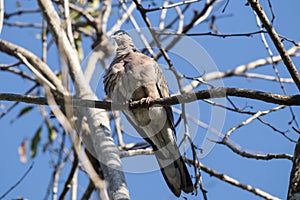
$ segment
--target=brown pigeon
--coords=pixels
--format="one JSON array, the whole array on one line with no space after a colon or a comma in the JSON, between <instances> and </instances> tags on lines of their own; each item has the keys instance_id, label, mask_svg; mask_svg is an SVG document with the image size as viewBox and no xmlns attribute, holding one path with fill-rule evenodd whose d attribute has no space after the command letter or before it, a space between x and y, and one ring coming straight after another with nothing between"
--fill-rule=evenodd
<instances>
[{"instance_id":1,"label":"brown pigeon","mask_svg":"<svg viewBox=\"0 0 300 200\"><path fill-rule=\"evenodd\" d=\"M111 98L113 103L124 103L130 101L142 100L148 102L153 99L169 97L169 90L165 78L157 62L153 59L139 52L128 33L121 30L115 33L112 37L116 42L117 46L116 55L110 66L106 71L104 78L104 86L106 94ZM156 107L142 108L123 110L123 113L131 124L137 131L152 147L164 178L171 191L178 197L181 195L181 191L188 193L193 192L193 186L190 175L184 162L181 156L177 145L173 135L175 132L173 115L171 106L166 106L162 107Z\"/></svg>"}]
</instances>

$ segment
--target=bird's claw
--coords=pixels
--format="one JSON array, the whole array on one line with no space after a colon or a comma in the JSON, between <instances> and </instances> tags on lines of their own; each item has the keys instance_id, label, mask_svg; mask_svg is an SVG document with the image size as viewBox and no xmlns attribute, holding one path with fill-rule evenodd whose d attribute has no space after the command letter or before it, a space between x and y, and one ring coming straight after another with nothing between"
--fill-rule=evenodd
<instances>
[{"instance_id":1,"label":"bird's claw","mask_svg":"<svg viewBox=\"0 0 300 200\"><path fill-rule=\"evenodd\" d=\"M141 101L141 103L147 102L145 103L148 104L149 107L150 101L154 100L153 99L152 97L145 97L147 98L142 98Z\"/></svg>"}]
</instances>

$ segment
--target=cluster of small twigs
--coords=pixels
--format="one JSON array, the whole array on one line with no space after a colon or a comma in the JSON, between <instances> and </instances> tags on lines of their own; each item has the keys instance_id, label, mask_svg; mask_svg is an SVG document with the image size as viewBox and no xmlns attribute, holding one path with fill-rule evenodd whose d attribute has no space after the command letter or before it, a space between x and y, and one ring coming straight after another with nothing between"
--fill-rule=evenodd
<instances>
[{"instance_id":1,"label":"cluster of small twigs","mask_svg":"<svg viewBox=\"0 0 300 200\"><path fill-rule=\"evenodd\" d=\"M285 88L285 83L294 84L300 91L300 79L299 74L291 58L299 56L299 43L278 34L272 25L275 15L269 0L269 8L272 14L271 23L257 0L247 0L257 19L258 30L246 33L232 33L224 34L217 28L216 21L223 16L214 15L214 9L218 4L219 0L192 0L175 3L166 0L160 5L146 7L144 3L139 0L113 2L109 0L105 0L96 6L84 1L71 3L67 0L38 0L38 9L25 10L19 5L17 11L8 13L0 6L0 31L3 25L8 27L31 28L36 28L41 31L42 52L40 57L21 47L8 41L0 40L0 51L17 59L14 63L6 64L0 64L0 70L13 74L34 84L23 95L13 94L0 94L0 100L11 101L15 102L3 111L0 115L0 119L4 117L15 108L21 102L37 104L50 133L57 130L61 135L55 139L59 148L55 148L51 140L44 148L53 153L57 159L53 163L53 174L46 193L45 200L50 196L54 199L65 199L67 193L71 190L72 199L76 199L77 178L78 169L87 173L91 180L81 199L88 199L94 189L98 189L101 199L130 199L120 159L125 157L154 154L146 143L125 143L122 125L119 110L115 109L110 113L112 106L109 101L99 101L89 85L89 81L95 70L96 62L92 62L92 58L100 62L102 67L106 68L106 59L112 55L113 48L107 39L127 22L137 31L145 47L143 52L148 53L155 59L164 59L177 81L178 89L177 93L168 98L158 99L150 102L150 106L181 104L181 110L174 109L180 116L184 129L184 136L180 142L184 146L189 144L192 158L185 158L186 162L193 167L194 186L195 190L194 194L198 194L198 187L204 200L208 199L207 191L201 174L206 173L223 181L266 199L279 199L270 194L208 167L201 162L201 151L198 147L198 141L193 141L190 132L190 120L201 127L211 131L218 136L219 140L211 141L219 145L223 145L239 156L251 159L261 160L284 159L294 162L290 185L295 184L293 176L297 176L297 159L293 160L293 156L288 154L256 153L246 150L234 142L230 138L234 132L252 122L257 121L283 137L292 144L297 143L298 148L300 143L274 125L266 121L263 117L287 108L291 116L292 131L296 132L300 130L293 106L300 106L300 95L289 95ZM208 72L199 77L189 77L179 72L168 52L181 40L182 36L197 37L252 37L259 34L269 56L258 59L242 65L237 66L230 70ZM211 105L248 117L228 130L225 134L215 130L207 124L188 114L185 104L197 100L201 100ZM215 88L210 82L232 77L240 77L272 81L279 84L284 95L238 88ZM279 105L260 111L254 112L238 107L231 97L238 97L253 99ZM48 49L53 47L54 42L60 55L61 72L56 75L47 63ZM90 58L84 75L79 61L84 57L84 50L81 37L87 37L93 44L94 51ZM39 24L28 22L11 21L14 17L34 14L43 13L43 23ZM58 194L59 180L62 170L68 162L72 164L67 178ZM195 27L207 21L212 32L196 33L190 33ZM270 64L274 71L274 76L250 72ZM290 78L281 78L276 65L280 62L284 63L290 74ZM151 34L151 38L146 38L141 30L143 26L133 16L133 12L141 17L144 23ZM160 13L158 30L154 29L153 21L149 18L149 14L155 12ZM145 106L138 101L129 104L113 106L121 110L128 105L132 109ZM184 15L196 7L191 8L193 4L197 4L199 10L194 10L194 16L188 21L184 20ZM230 106L218 104L213 98L226 97ZM272 51L266 37L270 37L279 55ZM79 134L82 138L85 146L91 154L86 155L82 149ZM293 45L290 49L286 50L282 41L288 41ZM194 91L194 89L204 84L211 89ZM167 13L172 10L177 14L167 21ZM115 146L111 130L115 130L118 146ZM296 192L290 186L289 196L290 200ZM170 36L173 39L163 46L162 41ZM75 96L71 95L70 85L75 85ZM4 197L19 184L16 184L0 197ZM45 92L44 97L38 97L42 87ZM295 151L294 159L300 157L300 152ZM153 44L158 48L158 52L152 51ZM72 146L66 145L68 138L72 142ZM109 20L114 20L113 26L108 25ZM182 84L186 80L190 81L188 85ZM50 105L46 110L42 105ZM184 147L184 155L189 150ZM112 166L112 158L117 165ZM223 11L230 2L228 0ZM53 115L57 121L53 123ZM111 123L116 127L110 128ZM169 29L176 29L173 33ZM68 83L71 77L72 84ZM114 18L115 13L119 16ZM4 3L0 0L0 5ZM21 68L26 65L26 69Z\"/></svg>"}]
</instances>

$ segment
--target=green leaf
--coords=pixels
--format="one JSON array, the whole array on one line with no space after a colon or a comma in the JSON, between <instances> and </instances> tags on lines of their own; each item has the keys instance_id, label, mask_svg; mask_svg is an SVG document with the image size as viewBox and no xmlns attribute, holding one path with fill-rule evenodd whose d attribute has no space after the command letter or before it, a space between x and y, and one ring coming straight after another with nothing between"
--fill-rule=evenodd
<instances>
[{"instance_id":1,"label":"green leaf","mask_svg":"<svg viewBox=\"0 0 300 200\"><path fill-rule=\"evenodd\" d=\"M91 2L90 0L88 4L89 6L90 7L96 10L96 8L97 10L100 4L100 1L98 0L91 0Z\"/></svg>"},{"instance_id":2,"label":"green leaf","mask_svg":"<svg viewBox=\"0 0 300 200\"><path fill-rule=\"evenodd\" d=\"M31 141L31 153L30 151L31 158L34 158L36 156L37 152L38 145L41 139L42 126L40 126L35 133L35 134Z\"/></svg>"},{"instance_id":3,"label":"green leaf","mask_svg":"<svg viewBox=\"0 0 300 200\"><path fill-rule=\"evenodd\" d=\"M17 118L19 118L33 109L33 106L29 106L25 107L21 110L17 116Z\"/></svg>"},{"instance_id":4,"label":"green leaf","mask_svg":"<svg viewBox=\"0 0 300 200\"><path fill-rule=\"evenodd\" d=\"M48 135L48 139L51 144L52 142L52 141L56 139L57 135L57 131L56 131L55 127L53 127L51 123L47 120L45 120L46 126L47 124Z\"/></svg>"},{"instance_id":5,"label":"green leaf","mask_svg":"<svg viewBox=\"0 0 300 200\"><path fill-rule=\"evenodd\" d=\"M14 122L21 117L26 114L34 108L33 106L28 106L24 107L24 108L20 110L19 114L13 119L9 122L11 123L15 123Z\"/></svg>"}]
</instances>

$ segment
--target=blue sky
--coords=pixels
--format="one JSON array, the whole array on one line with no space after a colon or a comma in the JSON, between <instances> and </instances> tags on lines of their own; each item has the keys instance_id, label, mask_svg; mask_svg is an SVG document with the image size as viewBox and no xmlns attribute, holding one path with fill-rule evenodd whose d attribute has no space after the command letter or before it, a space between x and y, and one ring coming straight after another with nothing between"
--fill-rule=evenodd
<instances>
[{"instance_id":1,"label":"blue sky","mask_svg":"<svg viewBox=\"0 0 300 200\"><path fill-rule=\"evenodd\" d=\"M37 156L24 164L19 161L17 148L25 138L30 140L37 129L44 122L36 107L32 112L11 123L11 121L26 104L20 104L11 112L0 120L1 134L2 138L0 142L0 157L2 161L0 167L0 196L9 188L14 185L34 161L33 168L26 177L5 199L13 199L19 197L24 197L30 199L44 199L53 169L53 163L57 158L57 154L47 151L43 153L42 148L47 141L47 132L45 127L43 128L42 139ZM216 145L209 154L199 161L211 168L228 175L244 183L254 186L282 199L286 199L290 171L292 163L287 160L260 161L243 158L233 153L224 146ZM220 71L226 71L260 58L266 58L268 54L259 35L244 37L221 38L205 36L191 38L204 48ZM232 134L231 139L248 151L263 153L284 153L293 154L294 144L285 139L278 133L256 121ZM160 171L140 173L125 173L127 182L132 199L176 199L170 191L164 181ZM215 8L215 15L231 15L231 17L220 18L216 22L216 26L221 33L244 33L258 30L253 12L249 6L245 6L245 1L230 1L225 13L221 13L223 3L219 4L221 8ZM299 28L300 12L299 14L300 1L292 0L287 3L280 1L271 1L276 17L273 25L279 34L296 41L300 41ZM239 199L248 200L262 199L250 193L232 186L202 172L204 186L208 193L208 198L213 200L218 199ZM41 56L41 45L37 36L41 31L37 29L26 29L4 26L0 37L28 49L34 53ZM279 84L274 82L252 79L241 78L228 78L223 80L226 87L237 87L254 89L282 94ZM1 82L0 93L16 93L21 94L34 85L30 82L19 78L9 73L0 71L0 78ZM283 131L292 129L288 122L292 119L288 108L273 113L263 119ZM246 120L249 116L226 111L226 115L222 131L223 135L232 127ZM238 107L253 106L252 111L265 110L276 106L274 105L256 101L235 98L231 98ZM200 120L210 124L212 107L201 101L191 106L197 106L200 114ZM50 48L48 63L54 71L58 69L59 61L54 45ZM41 23L39 14L11 18L11 21L32 22ZM88 182L84 173L80 172L78 193L80 198ZM266 66L251 72L275 75L272 66ZM198 146L202 144L204 129L200 128L196 132L194 141ZM206 22L194 28L191 33L205 32L210 31ZM36 1L30 0L21 0L24 8L37 8ZM16 10L15 1L5 1L5 11L11 12ZM283 64L278 64L277 67L282 78L290 77ZM188 63L174 56L175 66L184 71L183 67ZM145 158L145 163L141 158L137 159L127 158L126 161L132 159L131 164L146 165L149 158ZM288 94L294 94L298 92L293 84L284 84ZM71 164L70 160L61 175L61 184L67 177ZM0 63L11 63L15 60L1 53L0 53ZM142 28L144 23L137 12L133 13ZM271 16L266 1L261 1L269 17ZM156 14L151 12L150 16L153 24L158 24L155 20ZM201 193L196 196L187 195L188 199L201 199ZM101 84L97 89L97 96L102 97ZM277 55L277 51L268 39L272 52ZM132 29L130 23L126 23L122 29ZM298 69L300 62L298 57L293 60ZM291 131L287 134L297 140L295 132ZM299 108L293 108L298 120ZM284 41L285 48L291 48L290 43ZM8 107L12 103L0 102L3 106ZM199 57L199 65L204 64ZM84 48L89 49L88 41ZM165 64L163 60L159 60L160 64ZM195 73L190 69L186 73ZM189 13L186 20L193 14ZM108 24L113 26L113 20ZM130 141L130 136L125 139Z\"/></svg>"}]
</instances>

